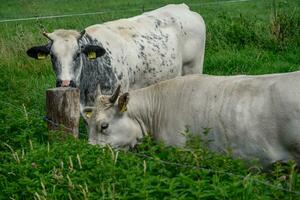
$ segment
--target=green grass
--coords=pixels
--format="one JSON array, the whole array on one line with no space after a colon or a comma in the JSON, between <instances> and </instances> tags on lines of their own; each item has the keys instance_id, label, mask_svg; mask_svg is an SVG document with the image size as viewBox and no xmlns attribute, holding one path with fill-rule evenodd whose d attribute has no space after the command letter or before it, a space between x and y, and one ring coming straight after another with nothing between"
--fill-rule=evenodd
<instances>
[{"instance_id":1,"label":"green grass","mask_svg":"<svg viewBox=\"0 0 300 200\"><path fill-rule=\"evenodd\" d=\"M112 1L52 0L32 1L16 0L6 1L0 0L0 20L5 19L87 12L114 11L99 15L0 23L0 184L0 199L164 199L300 199L300 174L295 172L295 165L291 163L284 167L276 166L272 172L266 173L254 167L250 168L242 161L231 159L229 155L217 155L199 147L197 140L189 145L189 150L167 147L147 139L135 151L118 153L107 148L102 149L87 144L85 126L81 127L81 138L77 141L70 138L62 139L60 133L49 132L43 119L45 103L45 89L54 87L55 79L49 60L38 62L27 57L25 53L30 46L48 42L41 34L40 25L45 26L49 32L59 28L68 28L80 30L92 24L133 16L142 13L142 9L148 10L168 3L181 1L156 0L146 1L137 0L131 1ZM262 74L294 71L300 69L300 0L276 1L277 16L275 21L272 0L256 0L239 3L227 3L195 5L196 0L186 0L186 4L191 5L192 10L199 12L204 17L207 28L207 40L204 73L221 75L244 74ZM205 3L216 2L211 0L199 1ZM297 195L290 191L298 191Z\"/></svg>"}]
</instances>

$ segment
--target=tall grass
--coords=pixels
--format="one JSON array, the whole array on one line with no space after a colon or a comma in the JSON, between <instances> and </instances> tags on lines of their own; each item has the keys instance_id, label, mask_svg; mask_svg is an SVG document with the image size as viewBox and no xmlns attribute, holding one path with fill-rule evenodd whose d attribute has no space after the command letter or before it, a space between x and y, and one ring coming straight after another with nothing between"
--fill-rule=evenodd
<instances>
[{"instance_id":1,"label":"tall grass","mask_svg":"<svg viewBox=\"0 0 300 200\"><path fill-rule=\"evenodd\" d=\"M82 125L80 141L69 138L62 140L59 132L48 132L44 121L45 89L54 87L55 79L49 60L38 62L27 57L25 51L31 46L48 42L41 34L40 27L41 23L49 32L59 28L67 28L81 30L89 25L140 14L143 9L154 8L172 2L167 0L136 1L84 1L80 0L72 1L22 1L14 0L10 1L1 1L0 19L109 10L118 10L100 15L50 19L31 21L0 23L0 192L0 199L173 199L299 199L299 188L300 181L294 163L290 163L286 166L275 165L273 171L265 174L255 163L250 167L242 161L231 159L230 155L220 155L211 153L201 146L201 142L194 138L186 149L171 148L152 141L148 138L135 150L128 152L116 152L109 148L100 148L86 144L86 129ZM243 74L258 74L284 72L299 70L300 30L299 1L263 1L256 0L248 2L194 5L190 8L204 16L207 27L207 42L205 60L205 73L222 75ZM192 0L185 2L191 5L200 1ZM139 8L134 11L121 11L133 8ZM200 2L214 2L208 0Z\"/></svg>"}]
</instances>

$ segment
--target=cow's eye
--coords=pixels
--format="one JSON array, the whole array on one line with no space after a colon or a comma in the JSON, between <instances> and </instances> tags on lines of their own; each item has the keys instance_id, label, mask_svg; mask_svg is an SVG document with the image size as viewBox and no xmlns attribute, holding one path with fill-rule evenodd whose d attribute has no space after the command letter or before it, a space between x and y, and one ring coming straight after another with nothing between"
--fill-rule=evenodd
<instances>
[{"instance_id":1,"label":"cow's eye","mask_svg":"<svg viewBox=\"0 0 300 200\"><path fill-rule=\"evenodd\" d=\"M109 126L109 124L105 122L104 121L101 125L101 130L104 130L108 128Z\"/></svg>"}]
</instances>

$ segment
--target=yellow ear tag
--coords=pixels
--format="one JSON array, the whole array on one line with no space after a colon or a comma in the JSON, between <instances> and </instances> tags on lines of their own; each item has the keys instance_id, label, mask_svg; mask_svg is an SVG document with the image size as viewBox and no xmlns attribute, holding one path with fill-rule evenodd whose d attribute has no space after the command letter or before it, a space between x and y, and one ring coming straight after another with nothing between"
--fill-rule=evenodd
<instances>
[{"instance_id":1,"label":"yellow ear tag","mask_svg":"<svg viewBox=\"0 0 300 200\"><path fill-rule=\"evenodd\" d=\"M45 59L46 58L46 54L41 52L38 52L37 57L39 60Z\"/></svg>"},{"instance_id":2,"label":"yellow ear tag","mask_svg":"<svg viewBox=\"0 0 300 200\"><path fill-rule=\"evenodd\" d=\"M88 119L90 119L92 115L92 114L91 110L90 112L86 112L85 114Z\"/></svg>"},{"instance_id":3,"label":"yellow ear tag","mask_svg":"<svg viewBox=\"0 0 300 200\"><path fill-rule=\"evenodd\" d=\"M120 110L121 113L125 113L123 112L127 111L127 108L125 103Z\"/></svg>"},{"instance_id":4,"label":"yellow ear tag","mask_svg":"<svg viewBox=\"0 0 300 200\"><path fill-rule=\"evenodd\" d=\"M92 51L90 52L88 52L88 58L91 59L96 59L96 52Z\"/></svg>"}]
</instances>

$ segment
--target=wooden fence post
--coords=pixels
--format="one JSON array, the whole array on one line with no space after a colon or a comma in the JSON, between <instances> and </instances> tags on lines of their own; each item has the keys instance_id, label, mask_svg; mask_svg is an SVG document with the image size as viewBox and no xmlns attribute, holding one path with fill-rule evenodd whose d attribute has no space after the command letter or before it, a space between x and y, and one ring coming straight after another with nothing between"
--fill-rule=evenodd
<instances>
[{"instance_id":1,"label":"wooden fence post","mask_svg":"<svg viewBox=\"0 0 300 200\"><path fill-rule=\"evenodd\" d=\"M80 106L80 91L78 88L62 87L54 88L46 90L46 115L47 113L46 119L48 126L48 130L60 130L65 132L69 134L71 133L75 138L78 138L79 132Z\"/></svg>"}]
</instances>

